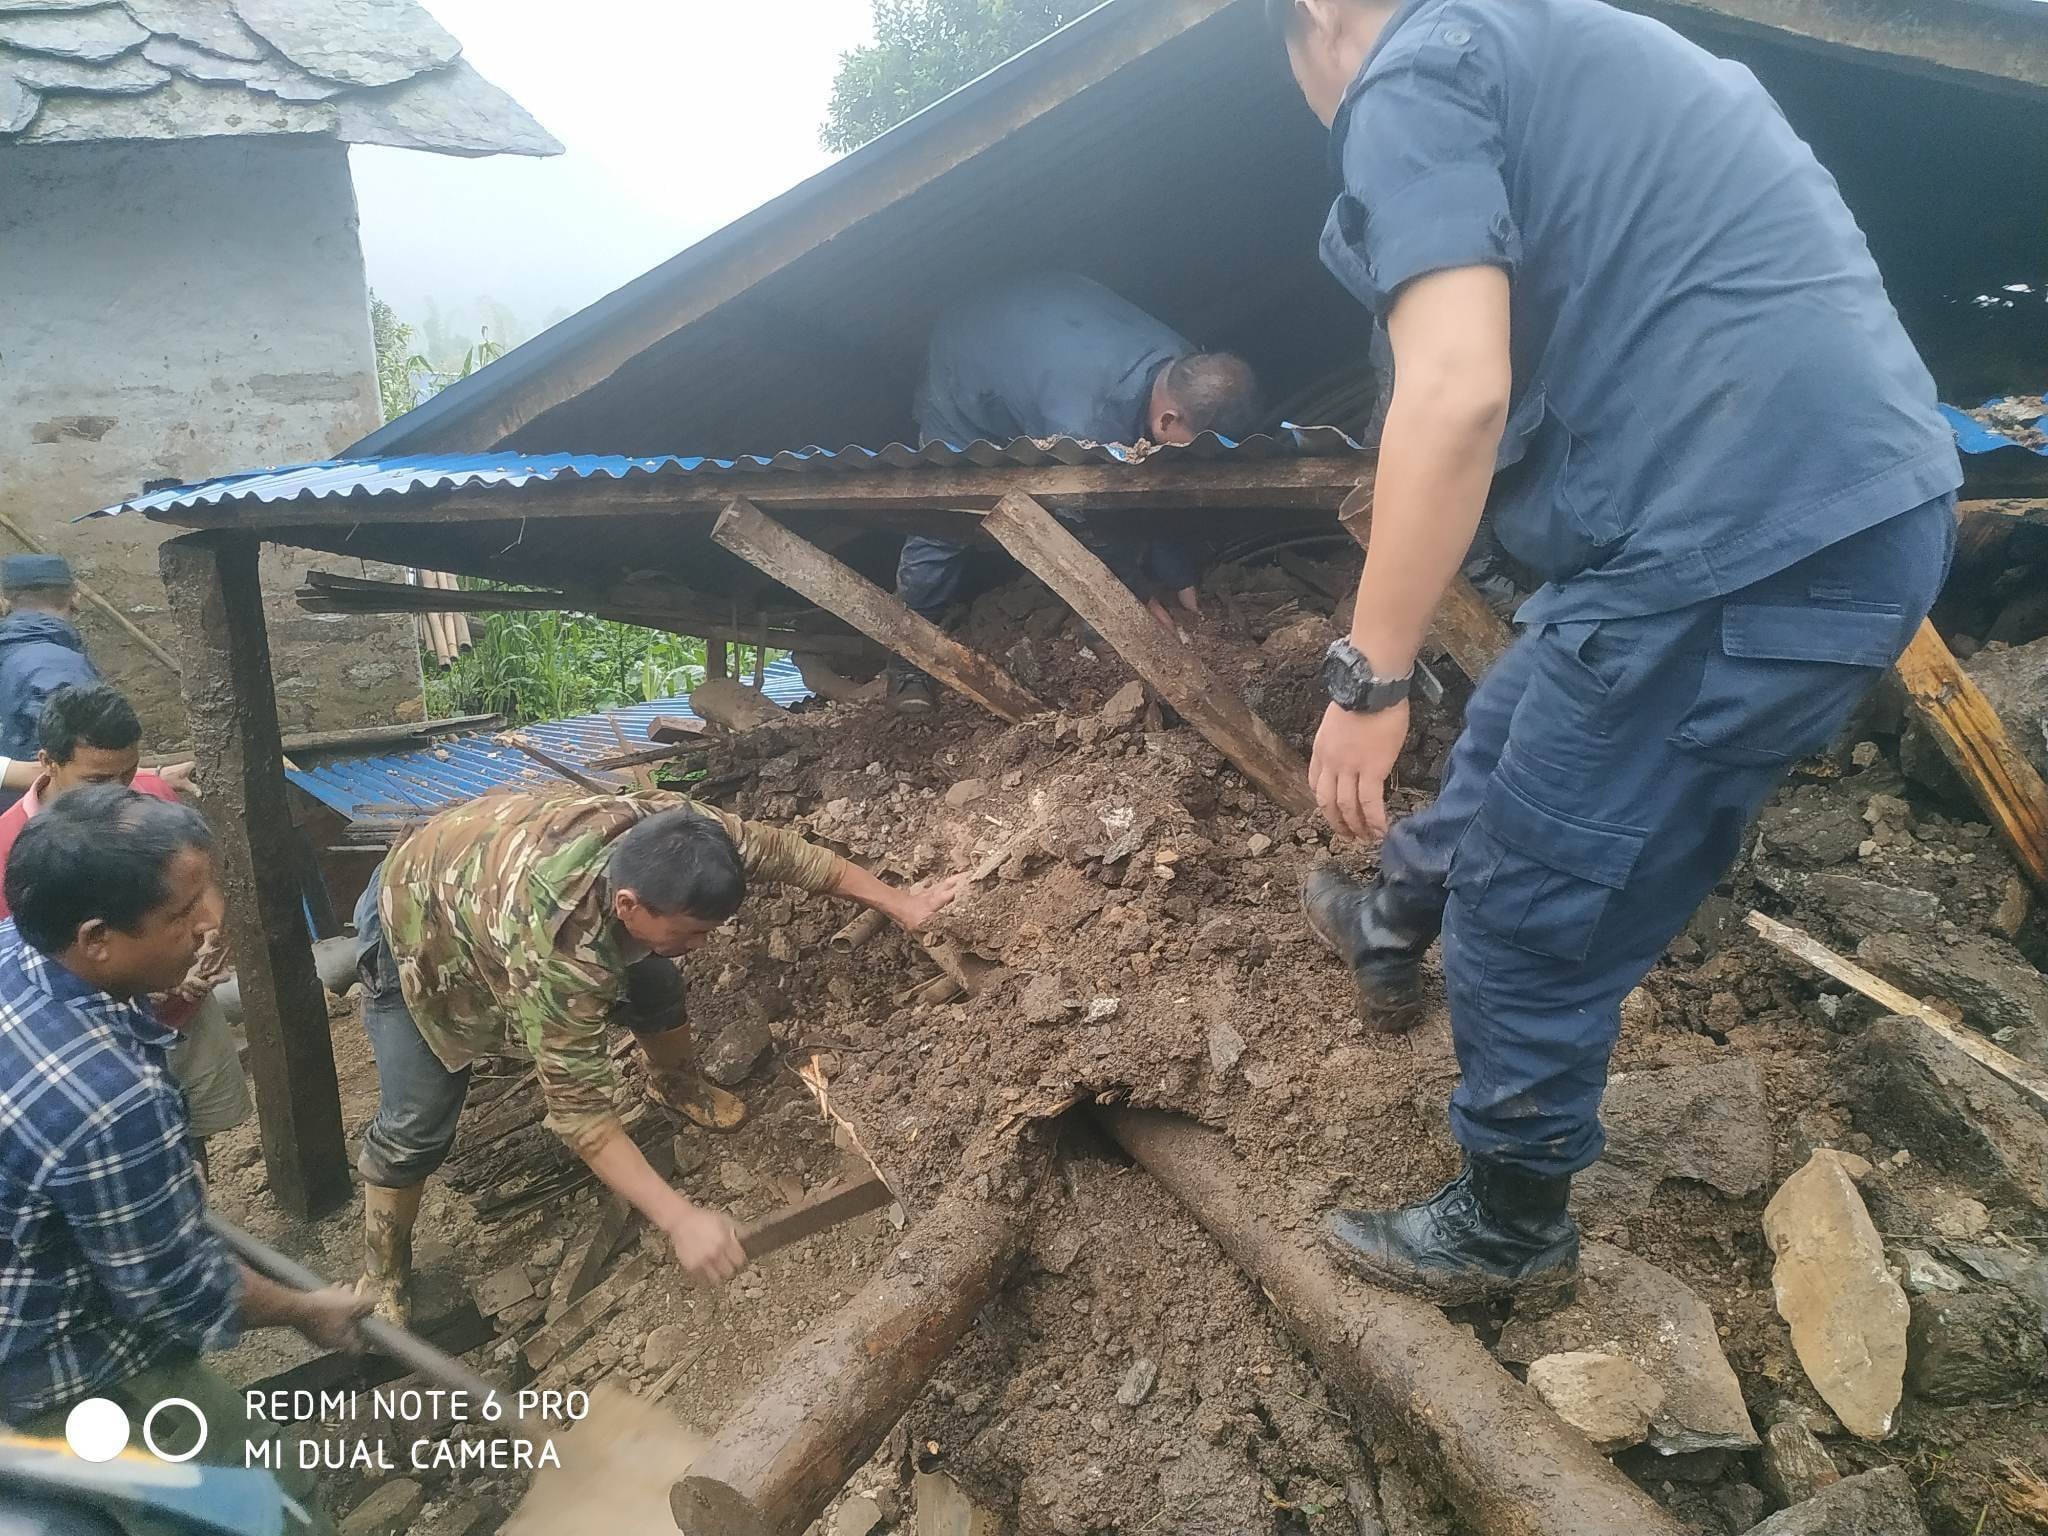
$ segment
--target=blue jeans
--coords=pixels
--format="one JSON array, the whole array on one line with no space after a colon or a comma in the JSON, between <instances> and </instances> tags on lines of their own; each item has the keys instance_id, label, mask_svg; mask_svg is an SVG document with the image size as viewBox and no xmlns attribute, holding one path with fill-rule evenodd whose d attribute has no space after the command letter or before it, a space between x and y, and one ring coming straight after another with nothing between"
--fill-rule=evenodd
<instances>
[{"instance_id":1,"label":"blue jeans","mask_svg":"<svg viewBox=\"0 0 2048 1536\"><path fill-rule=\"evenodd\" d=\"M378 907L382 866L373 874L355 910L359 970L366 988L364 1023L371 1042L379 1080L379 1107L363 1136L357 1166L366 1183L387 1187L409 1187L422 1182L442 1165L453 1145L470 1078L470 1069L450 1070L426 1043L403 998L397 963L383 932ZM672 961L651 955L626 966L615 1020L637 1034L663 1033L686 1023L685 981Z\"/></svg>"},{"instance_id":2,"label":"blue jeans","mask_svg":"<svg viewBox=\"0 0 2048 1536\"><path fill-rule=\"evenodd\" d=\"M1444 969L1461 1080L1450 1105L1452 1131L1465 1150L1546 1176L1569 1175L1597 1160L1604 1144L1598 1113L1623 1001L1735 860L1748 825L1793 763L1826 747L1924 619L1944 579L1956 536L1951 498L1942 498L1849 538L1748 589L1686 609L1647 617L1541 625L1526 632L1475 689L1436 803L1394 825L1382 852L1382 880L1395 917L1424 937L1441 925Z\"/></svg>"}]
</instances>

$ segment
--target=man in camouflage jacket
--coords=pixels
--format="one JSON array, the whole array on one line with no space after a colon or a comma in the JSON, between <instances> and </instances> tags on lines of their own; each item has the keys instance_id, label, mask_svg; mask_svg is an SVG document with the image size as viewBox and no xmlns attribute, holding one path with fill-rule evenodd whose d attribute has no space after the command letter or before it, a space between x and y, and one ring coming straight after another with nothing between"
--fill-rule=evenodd
<instances>
[{"instance_id":1,"label":"man in camouflage jacket","mask_svg":"<svg viewBox=\"0 0 2048 1536\"><path fill-rule=\"evenodd\" d=\"M750 822L673 794L497 793L440 814L396 845L357 906L360 960L369 996L364 1015L380 1074L380 1109L364 1136L357 1165L366 1183L366 1271L360 1288L389 1320L404 1321L410 1306L411 1235L425 1178L441 1165L453 1141L471 1066L478 1057L515 1050L534 1059L550 1129L567 1141L600 1179L668 1234L682 1267L698 1280L723 1281L745 1262L729 1218L692 1205L650 1167L618 1117L608 1029L614 1021L632 1029L648 1061L651 1093L707 1129L732 1129L745 1117L739 1100L704 1081L691 1064L682 983L672 958L698 947L738 908L753 877L853 899L914 930L955 895L958 878L897 889L791 832Z\"/></svg>"}]
</instances>

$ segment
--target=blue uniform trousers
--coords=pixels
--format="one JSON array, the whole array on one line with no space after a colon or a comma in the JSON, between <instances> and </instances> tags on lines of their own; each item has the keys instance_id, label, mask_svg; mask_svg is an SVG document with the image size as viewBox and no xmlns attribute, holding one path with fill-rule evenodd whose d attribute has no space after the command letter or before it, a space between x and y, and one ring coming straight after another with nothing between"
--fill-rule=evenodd
<instances>
[{"instance_id":1,"label":"blue uniform trousers","mask_svg":"<svg viewBox=\"0 0 2048 1536\"><path fill-rule=\"evenodd\" d=\"M1462 1080L1451 1101L1452 1130L1465 1150L1548 1176L1570 1175L1597 1160L1604 1142L1597 1114L1623 1001L1736 858L1747 826L1793 762L1823 749L1914 633L1940 588L1954 544L1953 498L1944 497L1865 530L1735 594L1653 617L1550 623L1527 630L1474 691L1436 803L1394 825L1382 853L1383 911L1423 941L1441 925L1443 963Z\"/></svg>"},{"instance_id":2,"label":"blue uniform trousers","mask_svg":"<svg viewBox=\"0 0 2048 1536\"><path fill-rule=\"evenodd\" d=\"M1198 583L1199 567L1192 551L1176 541L1146 540L1105 533L1072 519L1060 519L1140 598L1168 595ZM898 558L897 595L911 609L935 623L958 596L967 559L967 544L923 536L906 537Z\"/></svg>"}]
</instances>

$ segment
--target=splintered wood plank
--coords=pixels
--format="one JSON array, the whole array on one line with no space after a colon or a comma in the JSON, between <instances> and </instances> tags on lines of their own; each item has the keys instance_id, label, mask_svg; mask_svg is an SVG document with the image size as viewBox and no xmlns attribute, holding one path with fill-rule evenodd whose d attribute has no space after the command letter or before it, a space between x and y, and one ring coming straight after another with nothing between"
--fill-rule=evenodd
<instances>
[{"instance_id":1,"label":"splintered wood plank","mask_svg":"<svg viewBox=\"0 0 2048 1536\"><path fill-rule=\"evenodd\" d=\"M1746 924L1774 946L1837 981L1848 986L1897 1015L1914 1019L1993 1073L2048 1107L2048 1074L1967 1029L1958 1027L1934 1008L1833 951L1801 931L1752 910Z\"/></svg>"},{"instance_id":2,"label":"splintered wood plank","mask_svg":"<svg viewBox=\"0 0 2048 1536\"><path fill-rule=\"evenodd\" d=\"M1459 572L1447 587L1431 625L1431 635L1449 656L1475 685L1514 641L1513 629L1493 611L1467 577ZM1339 510L1339 521L1361 547L1367 547L1373 488L1370 481L1359 484Z\"/></svg>"},{"instance_id":3,"label":"splintered wood plank","mask_svg":"<svg viewBox=\"0 0 2048 1536\"><path fill-rule=\"evenodd\" d=\"M1301 814L1315 810L1305 762L1186 646L1156 622L1118 578L1032 497L1019 493L1006 496L985 521L985 529L1102 635L1146 681L1275 802Z\"/></svg>"},{"instance_id":4,"label":"splintered wood plank","mask_svg":"<svg viewBox=\"0 0 2048 1536\"><path fill-rule=\"evenodd\" d=\"M1895 666L1917 717L1927 726L1941 752L1962 777L2006 845L2036 885L2048 889L2048 786L2023 752L2011 740L1989 700L1956 660L1931 624L1925 621Z\"/></svg>"},{"instance_id":5,"label":"splintered wood plank","mask_svg":"<svg viewBox=\"0 0 2048 1536\"><path fill-rule=\"evenodd\" d=\"M963 646L897 599L831 556L771 520L744 498L731 501L711 532L715 542L1012 724L1046 707L996 664Z\"/></svg>"}]
</instances>

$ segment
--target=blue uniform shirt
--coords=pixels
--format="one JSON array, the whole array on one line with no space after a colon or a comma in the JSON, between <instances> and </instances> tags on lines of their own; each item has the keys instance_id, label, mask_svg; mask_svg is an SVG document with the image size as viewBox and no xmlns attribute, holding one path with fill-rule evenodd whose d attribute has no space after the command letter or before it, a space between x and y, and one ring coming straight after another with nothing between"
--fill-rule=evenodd
<instances>
[{"instance_id":1,"label":"blue uniform shirt","mask_svg":"<svg viewBox=\"0 0 2048 1536\"><path fill-rule=\"evenodd\" d=\"M1513 401L1490 509L1503 545L1548 582L1520 611L1525 622L1646 616L1736 591L1846 537L1955 489L1962 478L1951 434L1937 411L1933 382L1897 319L1865 242L1834 183L1746 67L1708 55L1660 23L1590 0L1409 0L1391 19L1338 112L1331 142L1344 185L1323 233L1323 261L1353 295L1383 318L1404 283L1437 270L1496 264L1511 273Z\"/></svg>"},{"instance_id":2,"label":"blue uniform shirt","mask_svg":"<svg viewBox=\"0 0 2048 1536\"><path fill-rule=\"evenodd\" d=\"M1067 436L1101 442L1130 443L1148 433L1150 390L1162 366L1197 349L1173 329L1101 285L1077 274L1053 272L1013 279L950 308L935 327L929 346L927 370L912 407L922 439L963 446L979 438L1000 444L1019 437Z\"/></svg>"}]
</instances>

